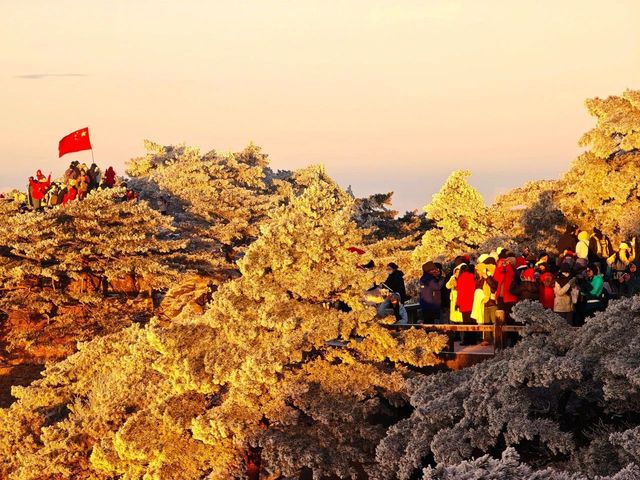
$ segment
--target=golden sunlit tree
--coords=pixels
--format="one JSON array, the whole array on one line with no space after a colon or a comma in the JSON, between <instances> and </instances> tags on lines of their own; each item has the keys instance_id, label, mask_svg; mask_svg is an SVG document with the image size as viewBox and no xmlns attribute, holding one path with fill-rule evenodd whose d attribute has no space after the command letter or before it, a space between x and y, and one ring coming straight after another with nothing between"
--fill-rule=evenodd
<instances>
[{"instance_id":1,"label":"golden sunlit tree","mask_svg":"<svg viewBox=\"0 0 640 480\"><path fill-rule=\"evenodd\" d=\"M184 260L187 242L174 236L170 218L162 216L143 202L124 201L125 190L111 189L91 193L85 200L40 212L21 212L15 202L0 202L0 210L3 220L0 224L0 317L5 316L4 347L9 352L22 352L23 356L42 355L46 358L40 360L59 358L74 351L76 342L118 330L136 321L142 321L152 315L152 291L165 289L190 271ZM144 292L144 298L128 298L124 309L125 296Z\"/></svg>"},{"instance_id":2,"label":"golden sunlit tree","mask_svg":"<svg viewBox=\"0 0 640 480\"><path fill-rule=\"evenodd\" d=\"M375 460L375 446L385 436L385 424L398 416L397 408L406 402L404 387L409 365L421 367L437 362L434 354L445 346L446 338L417 330L395 333L382 327L361 300L372 279L369 273L358 268L358 257L346 248L362 244L362 233L352 220L354 202L317 167L301 173L306 186L268 214L256 241L250 245L239 265L242 276L222 286L203 315L182 316L167 326L155 321L146 327L133 326L117 335L106 336L81 346L80 352L44 371L44 378L27 388L14 389L19 401L0 413L0 474L7 478L129 478L244 478L253 469L261 469L264 474L294 478L305 466L318 475L355 476Z\"/></svg>"},{"instance_id":3,"label":"golden sunlit tree","mask_svg":"<svg viewBox=\"0 0 640 480\"><path fill-rule=\"evenodd\" d=\"M434 223L434 227L425 233L420 244L414 252L413 257L415 264L419 265L429 260L438 260L449 259L458 255L471 252L478 248L492 233L489 212L480 193L468 183L467 179L470 175L469 171L460 170L452 173L446 181L438 193L433 195L431 203L424 207L427 219Z\"/></svg>"},{"instance_id":4,"label":"golden sunlit tree","mask_svg":"<svg viewBox=\"0 0 640 480\"><path fill-rule=\"evenodd\" d=\"M627 90L622 96L612 96L605 99L596 98L586 101L587 110L597 119L596 126L581 138L580 145L590 148L577 158L570 169L562 179L561 193L558 198L559 204L566 216L584 228L598 227L616 239L621 240L628 236L639 233L638 222L640 215L640 194L638 190L640 182L640 170L638 166L640 159L640 91Z\"/></svg>"},{"instance_id":5,"label":"golden sunlit tree","mask_svg":"<svg viewBox=\"0 0 640 480\"><path fill-rule=\"evenodd\" d=\"M273 179L266 155L256 146L251 144L241 152L220 154L214 151L202 154L198 148L181 145L162 146L145 140L146 155L129 161L127 165L127 172L132 178L129 183L155 208L166 210L175 220L175 225L193 244L228 254L237 248L247 246L257 235L259 222L279 200L278 189L279 180Z\"/></svg>"}]
</instances>

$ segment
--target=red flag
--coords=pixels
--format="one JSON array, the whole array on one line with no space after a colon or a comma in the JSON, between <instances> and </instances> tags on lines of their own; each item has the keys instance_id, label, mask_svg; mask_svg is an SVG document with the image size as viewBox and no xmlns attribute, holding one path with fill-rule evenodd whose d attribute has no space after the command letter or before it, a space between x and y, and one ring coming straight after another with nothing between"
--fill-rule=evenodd
<instances>
[{"instance_id":1,"label":"red flag","mask_svg":"<svg viewBox=\"0 0 640 480\"><path fill-rule=\"evenodd\" d=\"M90 141L88 127L76 131L62 138L59 143L59 157L61 157L65 154L75 152L92 149Z\"/></svg>"}]
</instances>

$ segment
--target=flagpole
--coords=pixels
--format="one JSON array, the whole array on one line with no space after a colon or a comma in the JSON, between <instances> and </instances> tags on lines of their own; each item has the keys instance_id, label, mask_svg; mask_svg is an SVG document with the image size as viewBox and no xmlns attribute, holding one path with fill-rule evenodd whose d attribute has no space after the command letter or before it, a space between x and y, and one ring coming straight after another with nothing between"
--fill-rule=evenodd
<instances>
[{"instance_id":1,"label":"flagpole","mask_svg":"<svg viewBox=\"0 0 640 480\"><path fill-rule=\"evenodd\" d=\"M91 145L92 162L94 165L95 163L94 154L92 144ZM89 130L89 125L87 125L87 133Z\"/></svg>"}]
</instances>

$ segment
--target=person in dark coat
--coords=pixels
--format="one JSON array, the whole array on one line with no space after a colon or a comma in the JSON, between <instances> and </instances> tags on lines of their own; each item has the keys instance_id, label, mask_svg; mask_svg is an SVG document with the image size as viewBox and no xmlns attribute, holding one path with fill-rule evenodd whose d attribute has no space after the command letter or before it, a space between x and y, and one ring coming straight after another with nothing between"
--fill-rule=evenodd
<instances>
[{"instance_id":1,"label":"person in dark coat","mask_svg":"<svg viewBox=\"0 0 640 480\"><path fill-rule=\"evenodd\" d=\"M99 188L101 180L102 174L99 167L94 163L92 163L88 171L88 175L90 180L89 186L89 190L93 190Z\"/></svg>"},{"instance_id":2,"label":"person in dark coat","mask_svg":"<svg viewBox=\"0 0 640 480\"><path fill-rule=\"evenodd\" d=\"M575 252L578 241L578 234L580 230L576 225L569 225L566 229L565 233L561 236L557 245L558 254L563 255L565 251Z\"/></svg>"},{"instance_id":3,"label":"person in dark coat","mask_svg":"<svg viewBox=\"0 0 640 480\"><path fill-rule=\"evenodd\" d=\"M420 306L424 323L440 323L442 310L442 291L445 281L442 277L442 272L438 266L432 262L428 262L422 265L423 274L420 280Z\"/></svg>"},{"instance_id":4,"label":"person in dark coat","mask_svg":"<svg viewBox=\"0 0 640 480\"><path fill-rule=\"evenodd\" d=\"M388 276L384 283L391 291L393 293L399 294L401 302L405 304L407 297L404 279L404 274L399 268L397 264L392 262L388 264Z\"/></svg>"},{"instance_id":5,"label":"person in dark coat","mask_svg":"<svg viewBox=\"0 0 640 480\"><path fill-rule=\"evenodd\" d=\"M535 301L539 299L539 288L535 274L535 269L528 265L527 266L517 269L512 286L511 291L516 294L522 301L523 299Z\"/></svg>"}]
</instances>

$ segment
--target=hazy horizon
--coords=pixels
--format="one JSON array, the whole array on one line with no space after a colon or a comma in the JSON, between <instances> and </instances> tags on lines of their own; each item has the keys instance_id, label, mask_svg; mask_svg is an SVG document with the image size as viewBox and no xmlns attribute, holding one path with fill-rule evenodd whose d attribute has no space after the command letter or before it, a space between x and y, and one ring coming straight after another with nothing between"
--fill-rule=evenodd
<instances>
[{"instance_id":1,"label":"hazy horizon","mask_svg":"<svg viewBox=\"0 0 640 480\"><path fill-rule=\"evenodd\" d=\"M89 125L97 163L122 171L125 160L143 154L142 142L145 138L164 144L184 142L206 150L235 151L254 141L270 156L274 168L291 169L322 162L334 178L360 196L393 190L397 210L421 208L453 169L466 168L473 172L471 180L489 203L496 194L530 180L557 177L580 152L576 142L595 122L583 108L585 98L621 94L625 89L640 87L640 37L636 28L640 15L640 2L568 1L559 2L453 1L247 2L235 5L224 2L73 1L4 1L0 3L0 13L6 24L0 33L0 52L4 67L0 77L1 102L0 188L22 187L37 168L60 174L72 158L91 160L89 152L57 158L58 139L72 131Z\"/></svg>"}]
</instances>

